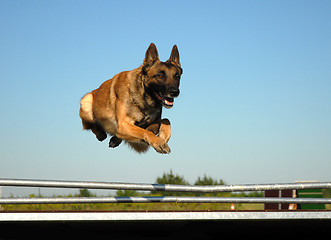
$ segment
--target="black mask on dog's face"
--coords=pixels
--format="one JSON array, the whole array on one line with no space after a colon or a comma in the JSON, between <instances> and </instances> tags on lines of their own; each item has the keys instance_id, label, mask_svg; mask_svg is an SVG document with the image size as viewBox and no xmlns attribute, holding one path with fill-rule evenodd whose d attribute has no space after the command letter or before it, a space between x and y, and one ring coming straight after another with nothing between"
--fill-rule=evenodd
<instances>
[{"instance_id":1,"label":"black mask on dog's face","mask_svg":"<svg viewBox=\"0 0 331 240\"><path fill-rule=\"evenodd\" d=\"M146 90L156 101L162 105L167 108L171 108L174 103L174 98L178 97L180 92L179 88L180 82L180 78L183 71L182 70L179 60L179 53L176 45L174 45L171 54L170 58L165 62L161 62L159 59L157 50L155 45L152 42L147 50L142 68L142 74L147 77L145 83Z\"/></svg>"}]
</instances>

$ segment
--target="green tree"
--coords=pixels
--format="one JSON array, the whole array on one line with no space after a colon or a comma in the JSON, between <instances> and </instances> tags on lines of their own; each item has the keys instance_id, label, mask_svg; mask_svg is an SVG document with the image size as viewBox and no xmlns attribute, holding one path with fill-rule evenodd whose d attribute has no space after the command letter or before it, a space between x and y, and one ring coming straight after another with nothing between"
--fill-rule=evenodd
<instances>
[{"instance_id":1,"label":"green tree","mask_svg":"<svg viewBox=\"0 0 331 240\"><path fill-rule=\"evenodd\" d=\"M211 177L204 175L203 178L198 177L197 181L196 179L195 185L223 185L225 184L223 180L221 178L219 181L215 179L214 179ZM216 192L214 193L206 193L209 195L216 196L220 194ZM204 193L196 193L196 196L200 196L205 194Z\"/></svg>"},{"instance_id":2,"label":"green tree","mask_svg":"<svg viewBox=\"0 0 331 240\"><path fill-rule=\"evenodd\" d=\"M165 173L160 177L157 178L156 181L157 184L168 184L185 185L189 185L189 184L184 178L184 177L177 174L174 174L171 169L169 173ZM177 192L171 192L159 191L161 192L156 192L156 194L164 196L172 196L177 195L177 196L181 195L185 195L185 193Z\"/></svg>"},{"instance_id":3,"label":"green tree","mask_svg":"<svg viewBox=\"0 0 331 240\"><path fill-rule=\"evenodd\" d=\"M223 180L221 178L219 181L215 179L211 178L213 177L209 177L205 175L204 176L203 178L198 177L198 178L195 183L195 185L223 185L225 184Z\"/></svg>"}]
</instances>

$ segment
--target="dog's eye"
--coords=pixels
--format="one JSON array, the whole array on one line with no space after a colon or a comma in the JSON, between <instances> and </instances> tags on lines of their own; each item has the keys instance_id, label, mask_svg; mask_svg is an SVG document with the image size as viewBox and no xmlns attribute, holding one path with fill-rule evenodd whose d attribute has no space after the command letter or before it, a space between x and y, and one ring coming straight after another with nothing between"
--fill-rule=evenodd
<instances>
[{"instance_id":1,"label":"dog's eye","mask_svg":"<svg viewBox=\"0 0 331 240\"><path fill-rule=\"evenodd\" d=\"M177 72L177 74L175 74L174 78L177 80L181 79L180 78L180 76Z\"/></svg>"},{"instance_id":2,"label":"dog's eye","mask_svg":"<svg viewBox=\"0 0 331 240\"><path fill-rule=\"evenodd\" d=\"M155 76L160 79L164 79L165 75L162 73L160 73Z\"/></svg>"}]
</instances>

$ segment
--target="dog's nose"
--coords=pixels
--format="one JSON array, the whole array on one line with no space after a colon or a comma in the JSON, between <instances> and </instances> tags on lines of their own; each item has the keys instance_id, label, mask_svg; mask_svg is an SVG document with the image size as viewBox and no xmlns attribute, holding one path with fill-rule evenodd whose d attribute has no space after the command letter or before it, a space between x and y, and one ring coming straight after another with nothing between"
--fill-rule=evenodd
<instances>
[{"instance_id":1,"label":"dog's nose","mask_svg":"<svg viewBox=\"0 0 331 240\"><path fill-rule=\"evenodd\" d=\"M179 95L180 91L177 87L169 87L168 91L172 98L173 97L177 97Z\"/></svg>"}]
</instances>

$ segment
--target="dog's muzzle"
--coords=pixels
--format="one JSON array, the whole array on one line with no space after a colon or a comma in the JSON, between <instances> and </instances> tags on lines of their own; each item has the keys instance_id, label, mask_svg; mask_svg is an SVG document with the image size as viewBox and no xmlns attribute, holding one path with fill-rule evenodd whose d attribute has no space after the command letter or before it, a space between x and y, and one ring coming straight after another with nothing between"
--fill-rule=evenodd
<instances>
[{"instance_id":1,"label":"dog's muzzle","mask_svg":"<svg viewBox=\"0 0 331 240\"><path fill-rule=\"evenodd\" d=\"M162 105L167 108L171 108L173 106L174 102L174 98L179 96L180 90L176 87L169 87L166 94L160 92L156 92L155 95L158 100L161 101Z\"/></svg>"},{"instance_id":2,"label":"dog's muzzle","mask_svg":"<svg viewBox=\"0 0 331 240\"><path fill-rule=\"evenodd\" d=\"M177 97L178 97L178 96L180 92L180 90L176 87L169 87L167 92L168 92L170 96L174 98Z\"/></svg>"}]
</instances>

